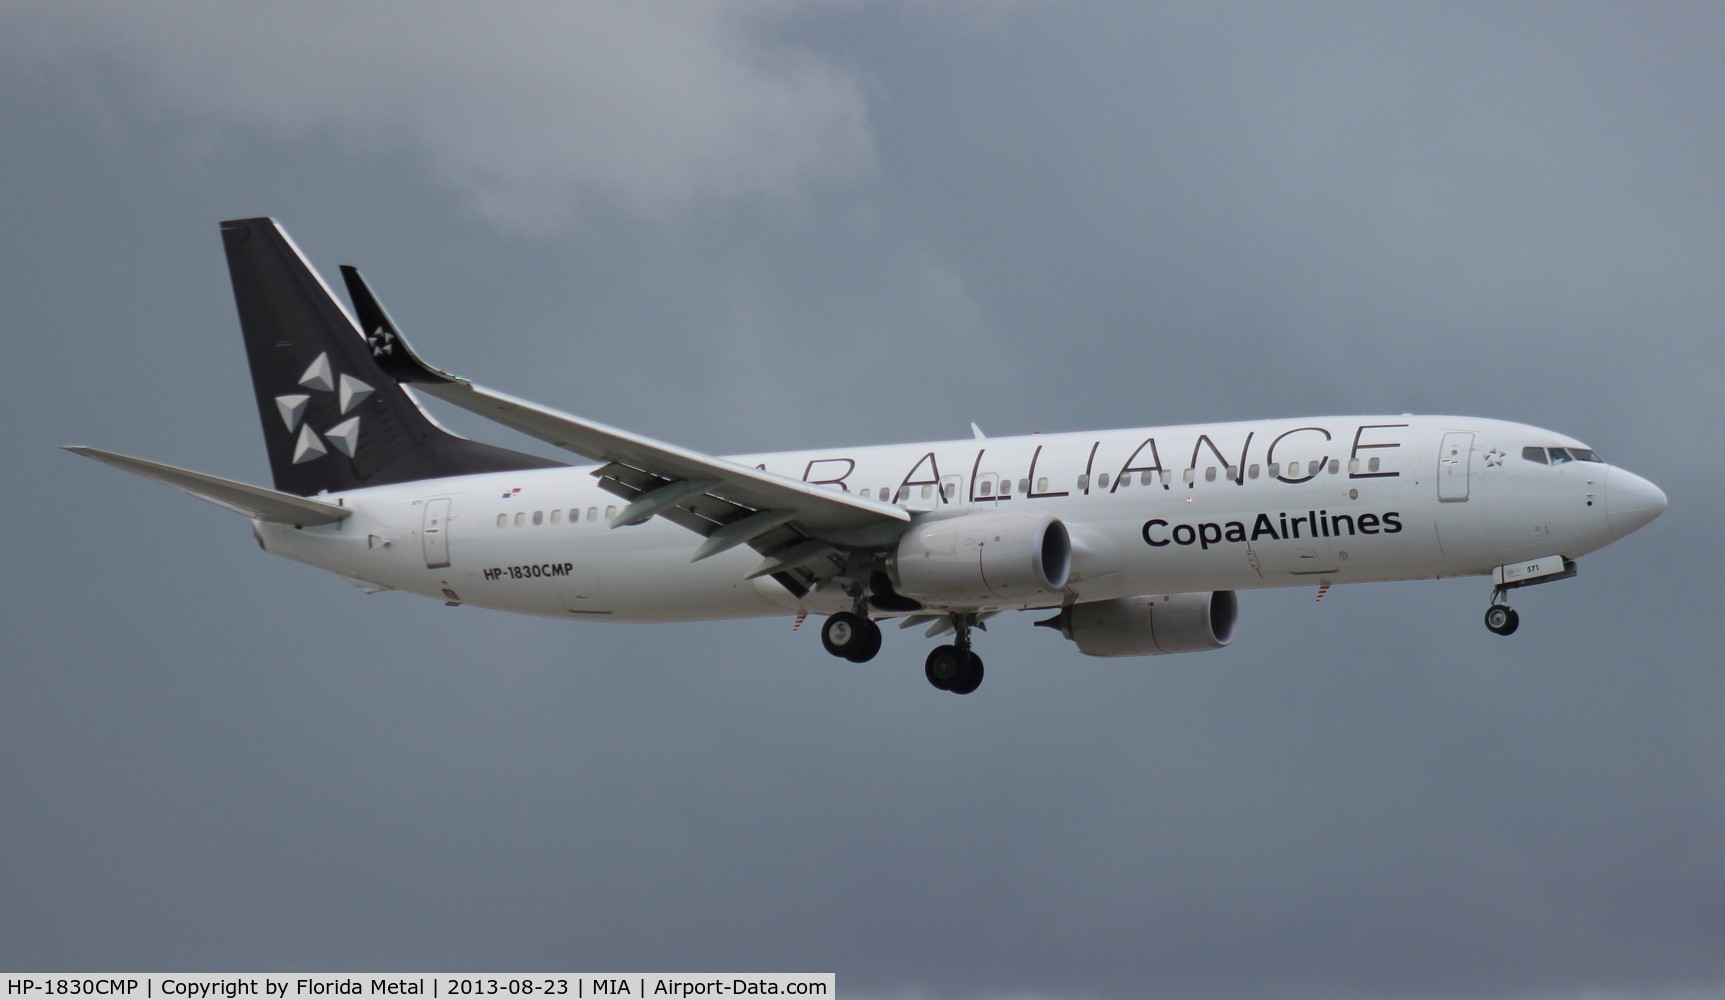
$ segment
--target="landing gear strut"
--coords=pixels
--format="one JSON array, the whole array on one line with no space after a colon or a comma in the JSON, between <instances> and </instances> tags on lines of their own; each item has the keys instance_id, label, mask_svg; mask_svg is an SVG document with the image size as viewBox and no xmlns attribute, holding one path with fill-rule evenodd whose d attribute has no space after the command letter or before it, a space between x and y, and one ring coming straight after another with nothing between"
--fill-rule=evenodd
<instances>
[{"instance_id":1,"label":"landing gear strut","mask_svg":"<svg viewBox=\"0 0 1725 1000\"><path fill-rule=\"evenodd\" d=\"M858 663L867 662L879 652L882 644L882 633L878 624L854 612L839 612L827 618L822 627L821 634L823 645L830 654Z\"/></svg>"},{"instance_id":2,"label":"landing gear strut","mask_svg":"<svg viewBox=\"0 0 1725 1000\"><path fill-rule=\"evenodd\" d=\"M1484 621L1488 630L1497 635L1506 636L1513 634L1519 626L1519 615L1512 607L1497 602L1504 594L1504 587L1494 588L1490 599L1492 603L1485 614Z\"/></svg>"},{"instance_id":3,"label":"landing gear strut","mask_svg":"<svg viewBox=\"0 0 1725 1000\"><path fill-rule=\"evenodd\" d=\"M970 649L971 616L966 615L953 615L957 640L955 644L936 647L929 655L925 664L925 675L931 685L938 689L961 695L973 693L982 683L985 671L981 658Z\"/></svg>"}]
</instances>

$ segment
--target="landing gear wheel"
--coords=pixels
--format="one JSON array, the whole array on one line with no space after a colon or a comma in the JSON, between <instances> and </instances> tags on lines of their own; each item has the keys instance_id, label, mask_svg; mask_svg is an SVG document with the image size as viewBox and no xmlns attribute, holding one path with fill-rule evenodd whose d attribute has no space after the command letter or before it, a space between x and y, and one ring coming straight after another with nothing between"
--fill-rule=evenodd
<instances>
[{"instance_id":1,"label":"landing gear wheel","mask_svg":"<svg viewBox=\"0 0 1725 1000\"><path fill-rule=\"evenodd\" d=\"M985 674L981 658L969 650L952 645L943 645L930 652L925 665L925 675L930 683L937 689L963 695L973 693L980 685Z\"/></svg>"},{"instance_id":2,"label":"landing gear wheel","mask_svg":"<svg viewBox=\"0 0 1725 1000\"><path fill-rule=\"evenodd\" d=\"M1507 636L1512 634L1517 630L1519 623L1519 615L1514 609L1506 605L1497 605L1493 604L1485 614L1485 624L1489 631L1501 636Z\"/></svg>"},{"instance_id":3,"label":"landing gear wheel","mask_svg":"<svg viewBox=\"0 0 1725 1000\"><path fill-rule=\"evenodd\" d=\"M839 612L827 618L822 626L821 636L824 647L831 655L848 658L866 646L872 623L852 612Z\"/></svg>"},{"instance_id":4,"label":"landing gear wheel","mask_svg":"<svg viewBox=\"0 0 1725 1000\"><path fill-rule=\"evenodd\" d=\"M846 659L855 663L862 663L873 659L881 649L883 638L882 631L877 623L865 620L866 629L861 645L850 652L843 654Z\"/></svg>"},{"instance_id":5,"label":"landing gear wheel","mask_svg":"<svg viewBox=\"0 0 1725 1000\"><path fill-rule=\"evenodd\" d=\"M961 679L949 688L952 693L960 695L965 695L975 692L982 682L984 677L984 668L981 658L973 652L965 651L966 669Z\"/></svg>"},{"instance_id":6,"label":"landing gear wheel","mask_svg":"<svg viewBox=\"0 0 1725 1000\"><path fill-rule=\"evenodd\" d=\"M952 691L955 684L963 679L968 667L966 653L954 645L942 645L931 651L925 663L925 675L930 684L939 690Z\"/></svg>"}]
</instances>

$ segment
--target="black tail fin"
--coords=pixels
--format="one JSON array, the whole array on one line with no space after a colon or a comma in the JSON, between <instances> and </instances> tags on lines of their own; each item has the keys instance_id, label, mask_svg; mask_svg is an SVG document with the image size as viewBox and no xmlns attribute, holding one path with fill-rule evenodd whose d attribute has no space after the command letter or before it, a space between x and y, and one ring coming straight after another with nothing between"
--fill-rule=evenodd
<instances>
[{"instance_id":1,"label":"black tail fin","mask_svg":"<svg viewBox=\"0 0 1725 1000\"><path fill-rule=\"evenodd\" d=\"M434 425L402 387L374 363L371 347L282 229L270 218L223 221L222 233L276 489L302 496L445 476L556 467L561 463L457 437Z\"/></svg>"}]
</instances>

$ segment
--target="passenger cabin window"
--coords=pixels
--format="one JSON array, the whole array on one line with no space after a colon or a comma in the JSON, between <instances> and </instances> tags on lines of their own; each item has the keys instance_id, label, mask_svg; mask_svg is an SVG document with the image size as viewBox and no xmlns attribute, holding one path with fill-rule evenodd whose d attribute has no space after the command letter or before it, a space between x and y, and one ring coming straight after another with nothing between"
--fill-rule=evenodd
<instances>
[{"instance_id":1,"label":"passenger cabin window","mask_svg":"<svg viewBox=\"0 0 1725 1000\"><path fill-rule=\"evenodd\" d=\"M1248 466L1248 478L1255 480L1260 477L1260 466L1255 463Z\"/></svg>"},{"instance_id":2,"label":"passenger cabin window","mask_svg":"<svg viewBox=\"0 0 1725 1000\"><path fill-rule=\"evenodd\" d=\"M1098 478L1098 487L1102 489L1106 489L1109 487L1110 479L1110 475L1106 473L1101 473Z\"/></svg>"},{"instance_id":3,"label":"passenger cabin window","mask_svg":"<svg viewBox=\"0 0 1725 1000\"><path fill-rule=\"evenodd\" d=\"M580 508L571 508L568 513L568 519L570 523L577 523L580 518Z\"/></svg>"},{"instance_id":4,"label":"passenger cabin window","mask_svg":"<svg viewBox=\"0 0 1725 1000\"><path fill-rule=\"evenodd\" d=\"M932 498L932 485L926 484L921 487L921 497L926 500Z\"/></svg>"},{"instance_id":5,"label":"passenger cabin window","mask_svg":"<svg viewBox=\"0 0 1725 1000\"><path fill-rule=\"evenodd\" d=\"M533 511L532 520L533 525L538 526L543 525L544 517L543 511Z\"/></svg>"},{"instance_id":6,"label":"passenger cabin window","mask_svg":"<svg viewBox=\"0 0 1725 1000\"><path fill-rule=\"evenodd\" d=\"M979 485L978 490L980 496L987 497L994 495L994 484L992 480L985 479Z\"/></svg>"},{"instance_id":7,"label":"passenger cabin window","mask_svg":"<svg viewBox=\"0 0 1725 1000\"><path fill-rule=\"evenodd\" d=\"M609 520L615 517L617 512L617 507L610 505L608 505L605 510L606 519Z\"/></svg>"},{"instance_id":8,"label":"passenger cabin window","mask_svg":"<svg viewBox=\"0 0 1725 1000\"><path fill-rule=\"evenodd\" d=\"M517 512L514 516L514 524L517 528L523 526L525 522L525 512Z\"/></svg>"},{"instance_id":9,"label":"passenger cabin window","mask_svg":"<svg viewBox=\"0 0 1725 1000\"><path fill-rule=\"evenodd\" d=\"M560 523L561 517L561 509L555 509L550 512L550 521L552 524L556 524Z\"/></svg>"},{"instance_id":10,"label":"passenger cabin window","mask_svg":"<svg viewBox=\"0 0 1725 1000\"><path fill-rule=\"evenodd\" d=\"M1077 489L1086 491L1089 487L1090 478L1088 474L1080 474L1077 479Z\"/></svg>"},{"instance_id":11,"label":"passenger cabin window","mask_svg":"<svg viewBox=\"0 0 1725 1000\"><path fill-rule=\"evenodd\" d=\"M506 527L508 515L505 513L500 513L497 517L497 527L501 528Z\"/></svg>"},{"instance_id":12,"label":"passenger cabin window","mask_svg":"<svg viewBox=\"0 0 1725 1000\"><path fill-rule=\"evenodd\" d=\"M1542 447L1524 447L1521 452L1521 457L1526 460L1540 464L1548 464L1546 453Z\"/></svg>"},{"instance_id":13,"label":"passenger cabin window","mask_svg":"<svg viewBox=\"0 0 1725 1000\"><path fill-rule=\"evenodd\" d=\"M1328 473L1334 475L1338 473L1340 465L1339 460L1335 459L1331 459L1328 464Z\"/></svg>"},{"instance_id":14,"label":"passenger cabin window","mask_svg":"<svg viewBox=\"0 0 1725 1000\"><path fill-rule=\"evenodd\" d=\"M1039 477L1037 481L1037 491L1040 493L1044 493L1048 492L1048 481L1047 477Z\"/></svg>"},{"instance_id":15,"label":"passenger cabin window","mask_svg":"<svg viewBox=\"0 0 1725 1000\"><path fill-rule=\"evenodd\" d=\"M1379 471L1381 463L1380 457L1371 457L1368 462L1368 471L1375 473Z\"/></svg>"},{"instance_id":16,"label":"passenger cabin window","mask_svg":"<svg viewBox=\"0 0 1725 1000\"><path fill-rule=\"evenodd\" d=\"M872 499L872 490L869 488L864 488L859 492L862 499Z\"/></svg>"},{"instance_id":17,"label":"passenger cabin window","mask_svg":"<svg viewBox=\"0 0 1725 1000\"><path fill-rule=\"evenodd\" d=\"M1215 482L1217 474L1217 470L1216 467L1207 467L1205 473L1205 481L1209 483Z\"/></svg>"},{"instance_id":18,"label":"passenger cabin window","mask_svg":"<svg viewBox=\"0 0 1725 1000\"><path fill-rule=\"evenodd\" d=\"M587 510L587 520L590 522L598 520L598 507L589 507Z\"/></svg>"}]
</instances>

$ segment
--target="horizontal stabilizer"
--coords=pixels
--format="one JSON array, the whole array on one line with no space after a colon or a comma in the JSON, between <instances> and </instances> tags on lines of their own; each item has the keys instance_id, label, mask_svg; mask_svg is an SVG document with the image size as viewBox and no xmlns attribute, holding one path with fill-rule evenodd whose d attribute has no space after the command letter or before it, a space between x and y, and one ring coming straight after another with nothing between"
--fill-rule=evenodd
<instances>
[{"instance_id":1,"label":"horizontal stabilizer","mask_svg":"<svg viewBox=\"0 0 1725 1000\"><path fill-rule=\"evenodd\" d=\"M106 451L80 446L65 446L67 450L145 478L159 482L229 510L266 522L289 524L301 527L334 523L351 516L352 510L331 504Z\"/></svg>"}]
</instances>

